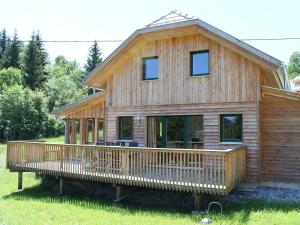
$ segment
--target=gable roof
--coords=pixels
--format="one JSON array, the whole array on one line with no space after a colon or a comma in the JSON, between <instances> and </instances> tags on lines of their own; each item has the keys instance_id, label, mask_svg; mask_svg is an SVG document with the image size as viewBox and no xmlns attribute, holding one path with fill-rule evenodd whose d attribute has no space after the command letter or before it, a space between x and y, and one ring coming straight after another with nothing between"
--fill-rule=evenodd
<instances>
[{"instance_id":1,"label":"gable roof","mask_svg":"<svg viewBox=\"0 0 300 225\"><path fill-rule=\"evenodd\" d=\"M212 34L234 45L239 47L244 50L261 59L265 62L271 64L283 73L284 73L282 68L283 62L273 57L268 54L263 52L248 44L219 29L199 19L188 19L184 21L172 23L168 23L161 25L156 24L140 29L137 30L132 34L114 51L95 69L84 79L83 84L89 86L94 86L89 82L100 72L117 56L131 43L139 36L147 34L147 33L156 32L177 28L181 28L191 26L197 26L200 28L204 29L206 33L202 33L205 35Z\"/></svg>"}]
</instances>

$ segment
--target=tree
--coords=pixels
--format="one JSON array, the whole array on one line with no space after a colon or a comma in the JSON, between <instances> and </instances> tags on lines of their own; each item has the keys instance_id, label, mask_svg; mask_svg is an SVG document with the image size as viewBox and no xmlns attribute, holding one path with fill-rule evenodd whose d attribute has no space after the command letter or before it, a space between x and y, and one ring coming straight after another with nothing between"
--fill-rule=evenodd
<instances>
[{"instance_id":1,"label":"tree","mask_svg":"<svg viewBox=\"0 0 300 225\"><path fill-rule=\"evenodd\" d=\"M300 52L295 52L291 55L290 60L288 66L288 73L289 79L292 79L299 75L300 75Z\"/></svg>"},{"instance_id":2,"label":"tree","mask_svg":"<svg viewBox=\"0 0 300 225\"><path fill-rule=\"evenodd\" d=\"M81 70L79 69L79 65L74 61L72 62L67 60L62 56L58 56L55 60L55 64L51 66L49 78L45 84L43 88L44 93L48 98L48 108L50 112L55 108L58 108L77 100L85 96L86 90L82 88L81 84L82 74Z\"/></svg>"},{"instance_id":3,"label":"tree","mask_svg":"<svg viewBox=\"0 0 300 225\"><path fill-rule=\"evenodd\" d=\"M6 30L4 28L1 32L0 30L0 66L1 68L1 64L3 56L7 46L7 40L8 38L6 34Z\"/></svg>"},{"instance_id":4,"label":"tree","mask_svg":"<svg viewBox=\"0 0 300 225\"><path fill-rule=\"evenodd\" d=\"M21 45L19 39L18 41L18 36L16 31L15 30L12 40L8 39L8 43L5 50L3 54L2 61L1 66L2 64L2 68L10 68L8 67L20 68L20 63Z\"/></svg>"},{"instance_id":5,"label":"tree","mask_svg":"<svg viewBox=\"0 0 300 225\"><path fill-rule=\"evenodd\" d=\"M7 88L0 96L0 129L4 135L4 138L10 140L29 139L38 138L45 128L45 124L48 119L48 114L46 106L45 96L40 92L34 92L28 88L24 88L19 85L15 85Z\"/></svg>"},{"instance_id":6,"label":"tree","mask_svg":"<svg viewBox=\"0 0 300 225\"><path fill-rule=\"evenodd\" d=\"M38 31L35 37L36 43L41 54L41 58L42 64L44 67L48 64L48 54L45 49L43 43L41 36L39 31Z\"/></svg>"},{"instance_id":7,"label":"tree","mask_svg":"<svg viewBox=\"0 0 300 225\"><path fill-rule=\"evenodd\" d=\"M87 75L95 69L102 61L102 56L101 58L102 53L100 48L99 48L97 43L96 41L96 39L90 48L89 47L89 52L88 56L87 61L84 67L85 67L86 75ZM89 88L88 91L88 95L90 95L94 93L94 89L93 88Z\"/></svg>"},{"instance_id":8,"label":"tree","mask_svg":"<svg viewBox=\"0 0 300 225\"><path fill-rule=\"evenodd\" d=\"M11 68L1 69L0 72L0 94L1 94L3 90L7 87L9 87L15 85L21 85L22 83L22 78L21 71L18 69L10 67Z\"/></svg>"},{"instance_id":9,"label":"tree","mask_svg":"<svg viewBox=\"0 0 300 225\"><path fill-rule=\"evenodd\" d=\"M41 41L39 36L38 36L33 33L30 41L25 50L25 52L23 62L24 79L26 86L30 87L33 90L42 87L43 83L45 82L47 78L46 65L46 60L45 58L47 54L43 48Z\"/></svg>"},{"instance_id":10,"label":"tree","mask_svg":"<svg viewBox=\"0 0 300 225\"><path fill-rule=\"evenodd\" d=\"M102 61L102 56L101 58L102 53L100 47L99 49L97 42L96 43L96 39L90 48L89 47L89 52L87 60L86 65L84 66L87 73L89 73L93 71Z\"/></svg>"},{"instance_id":11,"label":"tree","mask_svg":"<svg viewBox=\"0 0 300 225\"><path fill-rule=\"evenodd\" d=\"M56 77L63 76L67 76L75 83L78 88L82 88L81 82L84 77L84 75L80 68L79 64L75 61L68 61L65 57L60 55L55 58L55 63L51 66L50 71L50 78L54 76Z\"/></svg>"}]
</instances>

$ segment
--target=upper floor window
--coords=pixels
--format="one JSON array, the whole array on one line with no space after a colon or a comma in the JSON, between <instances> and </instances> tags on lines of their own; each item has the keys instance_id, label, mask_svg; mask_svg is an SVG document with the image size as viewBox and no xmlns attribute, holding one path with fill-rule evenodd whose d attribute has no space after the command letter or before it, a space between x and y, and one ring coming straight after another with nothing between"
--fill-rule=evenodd
<instances>
[{"instance_id":1,"label":"upper floor window","mask_svg":"<svg viewBox=\"0 0 300 225\"><path fill-rule=\"evenodd\" d=\"M158 60L158 56L153 56L155 57L149 57L143 58L143 76L144 80L151 80L158 79L158 65L159 61Z\"/></svg>"},{"instance_id":2,"label":"upper floor window","mask_svg":"<svg viewBox=\"0 0 300 225\"><path fill-rule=\"evenodd\" d=\"M132 140L133 138L133 117L119 117L119 139L122 140Z\"/></svg>"},{"instance_id":3,"label":"upper floor window","mask_svg":"<svg viewBox=\"0 0 300 225\"><path fill-rule=\"evenodd\" d=\"M242 115L240 114L225 114L220 116L221 123L220 132L220 136L221 142L242 142L242 128L243 130L242 123Z\"/></svg>"},{"instance_id":4,"label":"upper floor window","mask_svg":"<svg viewBox=\"0 0 300 225\"><path fill-rule=\"evenodd\" d=\"M206 50L202 51L190 52L190 64L191 62L190 68L191 76L198 76L209 75L209 50Z\"/></svg>"}]
</instances>

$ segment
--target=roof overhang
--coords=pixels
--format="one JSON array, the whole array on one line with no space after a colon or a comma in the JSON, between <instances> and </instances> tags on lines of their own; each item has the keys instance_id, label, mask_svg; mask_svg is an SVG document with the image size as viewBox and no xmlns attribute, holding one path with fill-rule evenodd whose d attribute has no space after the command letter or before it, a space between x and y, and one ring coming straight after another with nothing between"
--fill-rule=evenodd
<instances>
[{"instance_id":1,"label":"roof overhang","mask_svg":"<svg viewBox=\"0 0 300 225\"><path fill-rule=\"evenodd\" d=\"M263 52L244 42L209 24L198 19L191 20L145 28L137 30L131 35L114 51L95 69L87 76L83 82L84 85L102 88L105 83L107 74L103 75L106 72L110 73L111 66L121 58L119 57L126 57L121 60L125 60L129 56L128 52L139 43L150 40L169 37L173 37L194 34L199 33L215 41L220 43L247 58L251 58L255 62L270 71L275 71L277 77L275 78L278 85L283 87L283 82L277 72L283 67L283 62Z\"/></svg>"},{"instance_id":2,"label":"roof overhang","mask_svg":"<svg viewBox=\"0 0 300 225\"><path fill-rule=\"evenodd\" d=\"M97 103L105 101L105 97L106 93L104 91L100 91L102 92L99 92L81 99L77 101L71 103L60 108L56 109L52 112L55 116L62 118L68 114L82 109L92 104L97 104Z\"/></svg>"},{"instance_id":3,"label":"roof overhang","mask_svg":"<svg viewBox=\"0 0 300 225\"><path fill-rule=\"evenodd\" d=\"M282 98L300 102L300 93L293 92L285 90L278 89L264 86L261 87L262 96L269 96Z\"/></svg>"}]
</instances>

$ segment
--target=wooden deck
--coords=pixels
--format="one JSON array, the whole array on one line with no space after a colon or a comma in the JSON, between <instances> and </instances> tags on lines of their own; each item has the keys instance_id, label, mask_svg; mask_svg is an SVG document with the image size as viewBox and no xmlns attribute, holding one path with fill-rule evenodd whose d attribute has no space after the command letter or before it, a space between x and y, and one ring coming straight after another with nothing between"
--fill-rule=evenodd
<instances>
[{"instance_id":1,"label":"wooden deck","mask_svg":"<svg viewBox=\"0 0 300 225\"><path fill-rule=\"evenodd\" d=\"M226 194L230 191L245 178L246 154L246 150L243 146L236 149L222 150L167 149L149 148L112 147L88 145L52 144L14 141L8 143L7 160L7 168L14 172L39 172L45 174L62 177L90 180L125 185L139 186L149 188L153 188L200 193L221 194Z\"/></svg>"}]
</instances>

